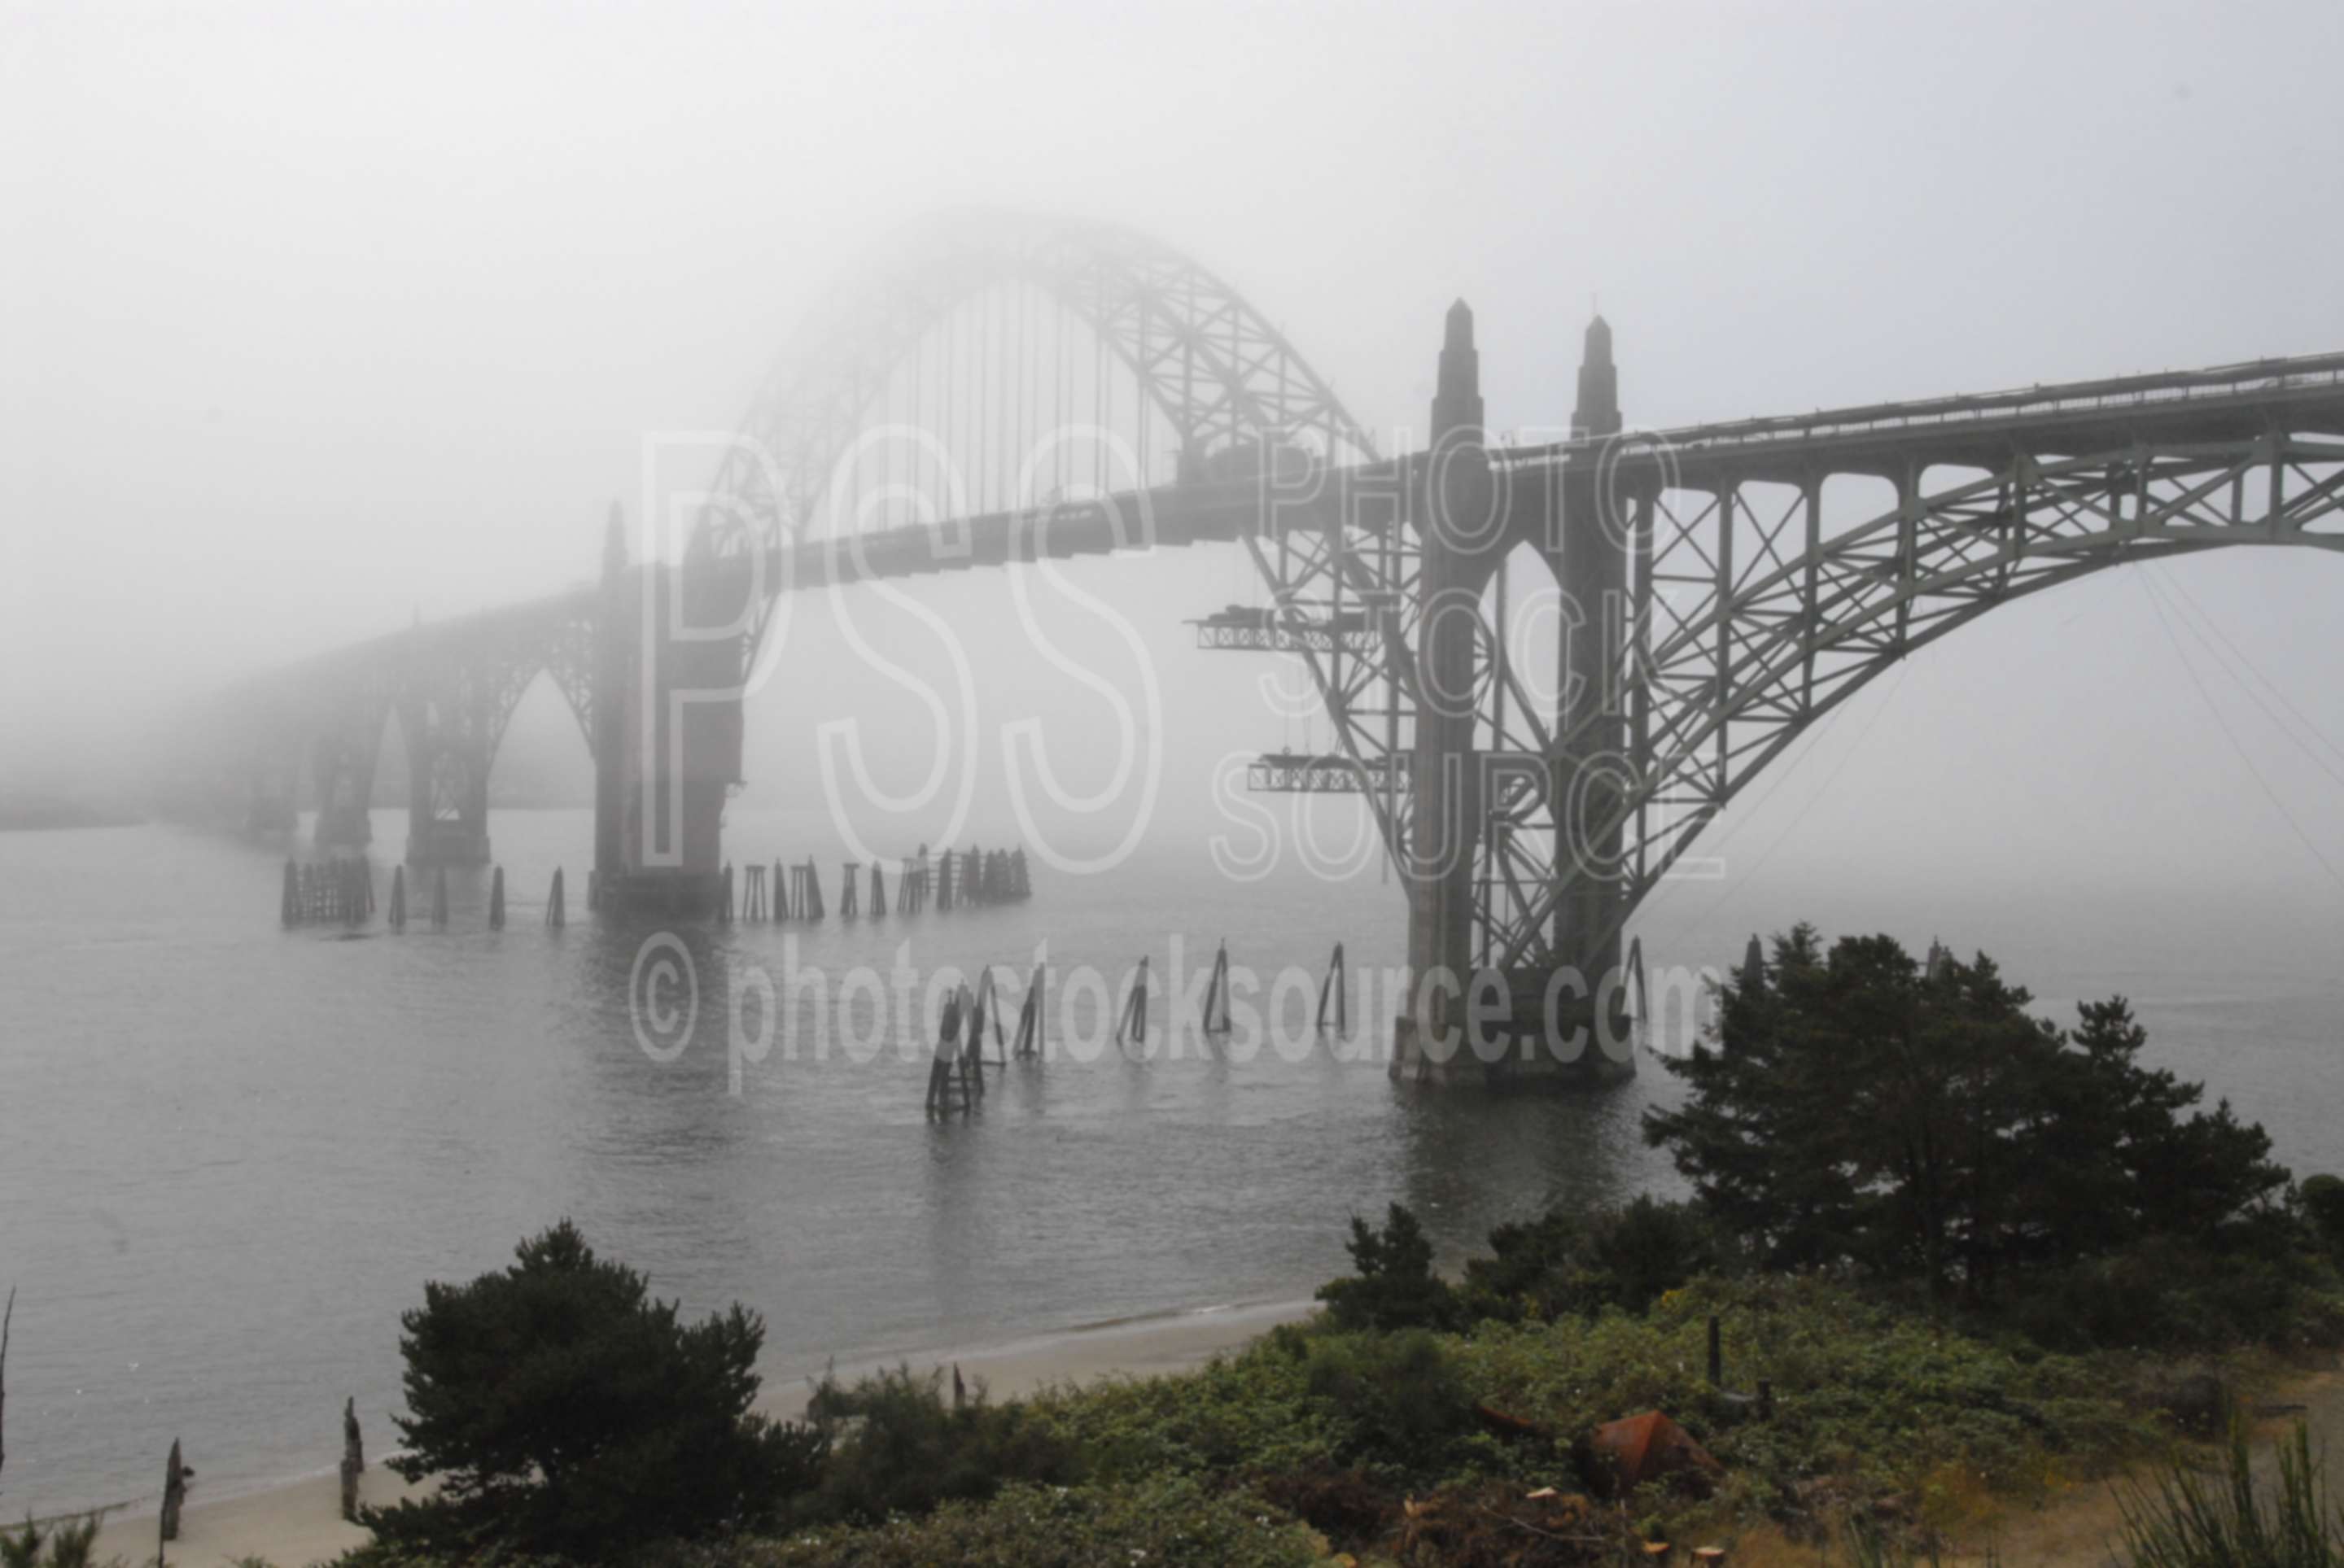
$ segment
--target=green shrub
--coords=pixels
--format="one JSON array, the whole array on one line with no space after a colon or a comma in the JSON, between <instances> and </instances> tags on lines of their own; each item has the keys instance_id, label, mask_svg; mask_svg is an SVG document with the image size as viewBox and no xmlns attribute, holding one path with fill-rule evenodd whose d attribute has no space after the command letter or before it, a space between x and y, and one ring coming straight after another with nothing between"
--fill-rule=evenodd
<instances>
[{"instance_id":1,"label":"green shrub","mask_svg":"<svg viewBox=\"0 0 2344 1568\"><path fill-rule=\"evenodd\" d=\"M1570 1313L1591 1317L1611 1307L1640 1314L1662 1294L1698 1277L1725 1272L1730 1253L1713 1223L1693 1205L1640 1197L1626 1206L1590 1211L1557 1208L1531 1221L1500 1225L1490 1234L1490 1256L1468 1261L1461 1295L1467 1312L1475 1319L1551 1321Z\"/></svg>"},{"instance_id":2,"label":"green shrub","mask_svg":"<svg viewBox=\"0 0 2344 1568\"><path fill-rule=\"evenodd\" d=\"M2344 1259L2344 1179L2325 1172L2304 1178L2298 1190L2297 1200L2302 1212L2319 1241L2332 1259Z\"/></svg>"},{"instance_id":3,"label":"green shrub","mask_svg":"<svg viewBox=\"0 0 2344 1568\"><path fill-rule=\"evenodd\" d=\"M974 1398L957 1405L947 1404L941 1392L941 1372L915 1377L907 1367L878 1373L843 1390L825 1380L814 1401L826 1418L844 1418L849 1432L834 1445L817 1489L798 1505L800 1518L879 1523L893 1515L924 1513L948 1501L983 1500L1010 1483L1062 1483L1076 1479L1076 1450L1053 1426L1019 1402L994 1405L980 1388Z\"/></svg>"},{"instance_id":4,"label":"green shrub","mask_svg":"<svg viewBox=\"0 0 2344 1568\"><path fill-rule=\"evenodd\" d=\"M1327 1306L1327 1317L1335 1327L1343 1331L1444 1330L1460 1326L1464 1315L1453 1291L1432 1269L1432 1248L1415 1215L1401 1204L1392 1203L1381 1231L1355 1216L1351 1222L1352 1237L1346 1244L1358 1273L1323 1285L1316 1294Z\"/></svg>"},{"instance_id":5,"label":"green shrub","mask_svg":"<svg viewBox=\"0 0 2344 1568\"><path fill-rule=\"evenodd\" d=\"M791 1539L702 1550L674 1568L929 1568L948 1563L972 1568L1301 1568L1324 1561L1323 1543L1306 1528L1245 1494L1217 1492L1188 1477L1168 1476L1137 1483L1069 1488L1020 1484L1005 1488L988 1503L950 1503L926 1517L865 1527L802 1532Z\"/></svg>"},{"instance_id":6,"label":"green shrub","mask_svg":"<svg viewBox=\"0 0 2344 1568\"><path fill-rule=\"evenodd\" d=\"M45 1529L30 1518L15 1532L0 1529L0 1568L93 1568L95 1543L101 1524L100 1515L95 1513L77 1521L55 1523Z\"/></svg>"},{"instance_id":7,"label":"green shrub","mask_svg":"<svg viewBox=\"0 0 2344 1568\"><path fill-rule=\"evenodd\" d=\"M1310 1393L1307 1366L1312 1335L1280 1331L1243 1351L1183 1374L1140 1379L1107 1378L1074 1389L1050 1390L1033 1402L1033 1410L1085 1458L1094 1480L1137 1481L1157 1475L1312 1470L1333 1467L1349 1435L1330 1403Z\"/></svg>"},{"instance_id":8,"label":"green shrub","mask_svg":"<svg viewBox=\"0 0 2344 1568\"><path fill-rule=\"evenodd\" d=\"M2049 1348L2075 1352L2098 1347L2211 1351L2251 1342L2283 1349L2303 1349L2344 1343L2344 1298L2340 1298L2297 1258L2258 1251L2218 1251L2169 1236L2147 1240L2120 1251L2043 1271L2030 1279L2027 1289L1995 1316Z\"/></svg>"},{"instance_id":9,"label":"green shrub","mask_svg":"<svg viewBox=\"0 0 2344 1568\"><path fill-rule=\"evenodd\" d=\"M752 1414L763 1322L739 1305L694 1325L680 1321L677 1304L652 1300L642 1274L599 1258L567 1221L519 1246L514 1265L460 1285L427 1284L424 1305L402 1316L407 1415L396 1421L408 1449L389 1466L411 1482L439 1476L438 1495L360 1513L382 1542L429 1551L502 1548L595 1560L622 1557L645 1541L731 1533L773 1521L790 1494L812 1483L824 1444L816 1433Z\"/></svg>"},{"instance_id":10,"label":"green shrub","mask_svg":"<svg viewBox=\"0 0 2344 1568\"><path fill-rule=\"evenodd\" d=\"M1344 1458L1369 1458L1420 1466L1439 1456L1451 1440L1472 1427L1473 1402L1441 1341L1422 1330L1411 1330L1389 1335L1329 1335L1310 1344L1305 1364L1306 1384L1311 1395L1330 1404L1346 1430Z\"/></svg>"},{"instance_id":11,"label":"green shrub","mask_svg":"<svg viewBox=\"0 0 2344 1568\"><path fill-rule=\"evenodd\" d=\"M2068 1472L2089 1472L2157 1445L2158 1435L2107 1392L2105 1378L2086 1362L2031 1351L2023 1353L1952 1331L1926 1318L1895 1312L1823 1281L1774 1279L1700 1282L1663 1297L1642 1320L1612 1312L1585 1326L1492 1325L1452 1351L1466 1388L1495 1410L1546 1427L1563 1441L1608 1421L1657 1408L1682 1422L1727 1466L1745 1470L1759 1506L1796 1513L1808 1483L1827 1475L1866 1493L1919 1493L1948 1466L1993 1488L2027 1494ZM1745 1392L1763 1379L1773 1388L1775 1417L1768 1422L1706 1384L1706 1319L1714 1312L1723 1319L1726 1384Z\"/></svg>"}]
</instances>

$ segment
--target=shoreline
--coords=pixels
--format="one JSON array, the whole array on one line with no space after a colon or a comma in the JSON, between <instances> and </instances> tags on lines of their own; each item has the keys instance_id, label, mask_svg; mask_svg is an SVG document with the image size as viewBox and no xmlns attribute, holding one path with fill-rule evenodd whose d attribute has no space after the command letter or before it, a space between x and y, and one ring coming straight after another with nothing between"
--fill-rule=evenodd
<instances>
[{"instance_id":1,"label":"shoreline","mask_svg":"<svg viewBox=\"0 0 2344 1568\"><path fill-rule=\"evenodd\" d=\"M876 1355L834 1365L835 1375L846 1380L904 1363L919 1373L955 1367L997 1399L1020 1398L1048 1385L1084 1382L1113 1375L1146 1377L1188 1370L1316 1310L1312 1300L1234 1303L1134 1315L1063 1331L965 1348ZM339 1519L339 1475L331 1468L212 1500L193 1497L183 1513L181 1537L170 1547L170 1563L190 1568L221 1568L255 1555L279 1568L304 1568L368 1542L369 1533ZM117 1554L132 1563L153 1562L157 1510L143 1498L102 1525L95 1551L99 1562ZM802 1418L817 1372L767 1380L754 1408L784 1421ZM374 1457L361 1481L361 1497L379 1506L418 1493Z\"/></svg>"}]
</instances>

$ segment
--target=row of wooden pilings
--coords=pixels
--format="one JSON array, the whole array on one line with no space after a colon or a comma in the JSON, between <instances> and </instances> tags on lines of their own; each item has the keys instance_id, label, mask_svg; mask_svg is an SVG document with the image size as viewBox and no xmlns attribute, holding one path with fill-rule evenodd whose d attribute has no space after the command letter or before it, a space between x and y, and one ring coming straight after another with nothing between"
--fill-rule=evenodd
<instances>
[{"instance_id":1,"label":"row of wooden pilings","mask_svg":"<svg viewBox=\"0 0 2344 1568\"><path fill-rule=\"evenodd\" d=\"M931 1116L949 1113L956 1078L961 1108L967 1111L985 1096L984 1036L989 1020L996 1055L990 1064L1004 1068L1015 1060L1038 1060L1044 1055L1041 1037L1046 980L1044 969L1038 963L1031 972L1013 1041L1005 1047L993 965L985 966L975 990L964 985L945 1001L926 1091L925 1109ZM1316 1027L1323 1032L1331 1023L1337 1034L1349 1034L1348 977L1344 944L1336 942L1317 1000ZM1119 1016L1115 1037L1118 1050L1147 1043L1150 958L1141 955ZM1209 1038L1231 1033L1228 949L1225 940L1217 948L1203 1010L1203 1030Z\"/></svg>"},{"instance_id":2,"label":"row of wooden pilings","mask_svg":"<svg viewBox=\"0 0 2344 1568\"><path fill-rule=\"evenodd\" d=\"M898 863L896 911L904 915L922 911L932 899L939 911L1020 901L1032 897L1031 879L1024 849L941 851L932 863L925 845L915 857ZM811 858L800 863L771 862L748 864L738 873L730 862L723 867L716 910L718 923L773 923L821 920L828 912L817 862ZM858 903L858 890L866 885L862 862L841 862L839 918L885 917L889 911L884 866L876 860L867 867L867 906Z\"/></svg>"},{"instance_id":3,"label":"row of wooden pilings","mask_svg":"<svg viewBox=\"0 0 2344 1568\"><path fill-rule=\"evenodd\" d=\"M1024 850L944 850L932 864L924 845L916 858L899 863L896 910L904 914L920 912L933 897L938 910L1021 901L1032 896L1030 876ZM749 865L740 884L730 862L722 869L716 919L719 924L821 920L828 911L816 862L811 858L799 864L771 863ZM302 864L288 857L285 863L279 918L286 927L322 924L362 925L377 911L370 866L355 859ZM862 863L845 860L842 867L839 917L858 919ZM409 915L405 866L394 867L387 920L392 930L405 930ZM874 919L889 913L884 868L875 860L868 867L868 911ZM544 924L557 929L567 924L563 871L555 869L545 908ZM445 930L450 920L446 869L436 870L428 917L433 929ZM490 929L505 926L505 875L500 866L492 869L489 912Z\"/></svg>"},{"instance_id":4,"label":"row of wooden pilings","mask_svg":"<svg viewBox=\"0 0 2344 1568\"><path fill-rule=\"evenodd\" d=\"M301 866L288 857L284 869L280 917L285 927L321 924L361 925L377 911L370 866L357 859ZM403 930L410 920L405 865L394 867L386 922L392 930ZM428 917L433 930L445 930L450 922L446 869L439 868L434 878ZM563 870L554 869L542 920L546 926L558 929L566 925L566 899ZM492 869L487 923L491 930L503 930L507 918L504 872L500 866Z\"/></svg>"},{"instance_id":5,"label":"row of wooden pilings","mask_svg":"<svg viewBox=\"0 0 2344 1568\"><path fill-rule=\"evenodd\" d=\"M158 1521L158 1552L155 1560L159 1565L167 1561L160 1548L178 1540L187 1493L197 1473L184 1460L181 1441L174 1438L167 1455ZM340 1517L347 1522L358 1522L359 1503L359 1477L365 1470L363 1442L353 1398L347 1400L342 1412L343 1445L338 1465Z\"/></svg>"}]
</instances>

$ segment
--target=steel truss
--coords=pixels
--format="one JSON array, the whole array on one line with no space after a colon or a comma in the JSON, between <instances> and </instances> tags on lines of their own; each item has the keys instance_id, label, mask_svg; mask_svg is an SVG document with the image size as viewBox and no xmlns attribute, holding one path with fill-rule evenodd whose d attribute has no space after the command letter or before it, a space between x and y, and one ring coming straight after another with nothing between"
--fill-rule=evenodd
<instances>
[{"instance_id":1,"label":"steel truss","mask_svg":"<svg viewBox=\"0 0 2344 1568\"><path fill-rule=\"evenodd\" d=\"M2207 372L1680 432L1616 463L1609 482L1632 532L1631 606L1609 644L1628 754L1604 757L1586 749L1603 715L1576 714L1551 755L1608 780L1569 821L1571 842L1535 896L1491 920L1492 959L1510 968L1567 960L1613 934L1734 796L1813 724L1898 660L2000 606L2107 568L2245 544L2344 548L2344 357L2325 357ZM1561 951L1553 915L1578 887L1607 879L1620 892L1610 930L1571 933ZM1894 506L1843 527L1825 517L1824 487L1842 474L1889 481ZM1616 832L1622 854L1610 866L1584 850ZM1523 467L1559 464L1575 454L1557 447L1517 458Z\"/></svg>"},{"instance_id":2,"label":"steel truss","mask_svg":"<svg viewBox=\"0 0 2344 1568\"><path fill-rule=\"evenodd\" d=\"M903 236L880 264L863 268L808 318L723 460L687 560L763 555L770 594L786 590L788 548L820 535L826 492L892 371L948 312L986 288L1026 285L1060 301L1103 343L1177 436L1185 471L1198 477L1251 474L1262 485L1264 524L1245 544L1271 592L1275 623L1248 634L1262 645L1300 656L1332 720L1338 749L1366 776L1389 781L1369 800L1389 849L1399 854L1405 807L1390 759L1410 747L1417 546L1398 505L1331 523L1318 511L1308 528L1283 526L1335 468L1375 462L1375 443L1279 332L1228 285L1179 252L1119 226L975 214ZM748 641L751 659L770 619L769 598ZM1365 614L1367 632L1334 634Z\"/></svg>"}]
</instances>

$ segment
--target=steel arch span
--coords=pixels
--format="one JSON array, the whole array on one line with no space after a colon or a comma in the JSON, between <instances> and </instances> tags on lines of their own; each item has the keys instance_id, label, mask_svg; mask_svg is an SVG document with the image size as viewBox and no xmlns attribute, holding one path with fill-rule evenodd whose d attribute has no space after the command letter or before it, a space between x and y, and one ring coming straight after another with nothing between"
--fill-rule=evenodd
<instances>
[{"instance_id":1,"label":"steel arch span","mask_svg":"<svg viewBox=\"0 0 2344 1568\"><path fill-rule=\"evenodd\" d=\"M992 211L965 211L907 230L848 274L809 311L725 455L689 549L702 560L790 562L815 540L859 531L842 470L868 431L890 384L939 324L988 293L1028 289L1067 312L1169 431L1170 472L1156 477L1173 487L1268 474L1281 488L1307 487L1309 477L1379 462L1374 439L1272 322L1218 276L1175 247L1120 226ZM1388 849L1399 856L1405 829L1399 761L1412 736L1416 542L1392 517L1353 516L1297 529L1258 524L1237 533L1266 582L1288 650L1303 658L1351 776L1385 781L1367 793ZM944 509L937 521L972 510L1037 515L1065 507L1068 498L1029 465L1019 486L995 499ZM768 628L773 598L751 612L746 658L753 662ZM1369 635L1329 638L1323 629L1363 616ZM1035 394L1012 383L990 389L1009 401ZM940 410L914 402L914 417L935 423ZM1048 443L1064 433L1036 427L1028 438Z\"/></svg>"},{"instance_id":2,"label":"steel arch span","mask_svg":"<svg viewBox=\"0 0 2344 1568\"><path fill-rule=\"evenodd\" d=\"M1604 507L1629 544L1628 609L1604 649L1614 698L1571 716L1552 755L1586 785L1563 807L1568 837L1535 898L1489 910L1481 934L1484 960L1510 968L1574 960L1609 941L1732 799L1814 723L1894 663L2001 606L2107 568L2243 545L2344 550L2344 355L1662 433L1609 451ZM1824 501L1827 484L1857 475L1893 493L1893 504L1835 525ZM1572 932L1554 924L1576 890L1600 889L1604 920ZM1517 459L1526 470L1593 456L1557 447Z\"/></svg>"},{"instance_id":3,"label":"steel arch span","mask_svg":"<svg viewBox=\"0 0 2344 1568\"><path fill-rule=\"evenodd\" d=\"M1363 795L1408 888L1416 1039L1466 1012L1461 996L1427 1000L1428 975L1502 981L1519 1026L1556 974L1620 978L1623 927L1720 811L1803 732L1893 663L2002 605L2107 567L2246 543L2337 548L2344 520L2344 354L1646 432L1623 431L1608 326L1591 326L1567 442L1523 449L1490 441L1470 311L1451 307L1439 357L1430 449L1388 459L1286 337L1221 279L1173 248L1111 225L964 213L900 235L811 311L722 461L678 559L628 563L615 528L600 585L361 644L246 686L213 726L276 779L303 756L321 779L363 780L385 710L399 713L428 814L415 830L485 845L485 777L513 700L540 669L552 669L597 758L596 869L626 903L689 911L716 893L723 802L740 782L741 690L782 597L805 588L1165 545L1238 543L1258 566L1272 602L1201 618L1199 646L1292 654L1304 661L1334 724L1329 749L1265 755L1248 775L1258 789ZM1526 550L1548 566L1566 604L1551 694L1517 663L1501 561ZM1133 457L1112 472L1023 463L1015 447L1076 426ZM681 812L672 859L650 853L654 809ZM732 689L715 713L671 720L676 697ZM1840 504L1851 483L1881 492L1870 506ZM870 437L910 429L909 456Z\"/></svg>"}]
</instances>

